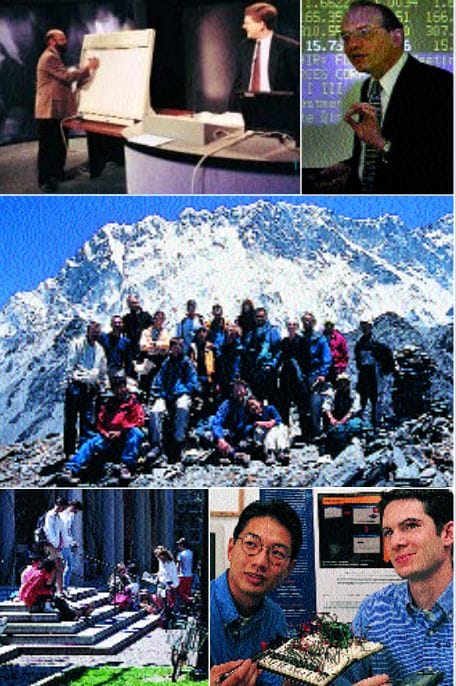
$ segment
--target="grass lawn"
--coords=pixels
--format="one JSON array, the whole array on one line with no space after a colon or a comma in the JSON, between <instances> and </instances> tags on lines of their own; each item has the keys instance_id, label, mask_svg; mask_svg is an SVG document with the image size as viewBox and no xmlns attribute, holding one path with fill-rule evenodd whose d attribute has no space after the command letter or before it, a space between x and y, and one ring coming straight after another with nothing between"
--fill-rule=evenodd
<instances>
[{"instance_id":1,"label":"grass lawn","mask_svg":"<svg viewBox=\"0 0 456 686\"><path fill-rule=\"evenodd\" d=\"M99 666L101 667L86 668L78 674L75 673L66 675L66 680L61 682L73 686L135 686L152 685L156 684L162 686L167 683L171 684L172 669L168 667L135 667L125 668L119 667ZM195 686L196 683L202 686L207 686L208 681L194 681L189 679L189 673L185 669L177 682L178 686Z\"/></svg>"}]
</instances>

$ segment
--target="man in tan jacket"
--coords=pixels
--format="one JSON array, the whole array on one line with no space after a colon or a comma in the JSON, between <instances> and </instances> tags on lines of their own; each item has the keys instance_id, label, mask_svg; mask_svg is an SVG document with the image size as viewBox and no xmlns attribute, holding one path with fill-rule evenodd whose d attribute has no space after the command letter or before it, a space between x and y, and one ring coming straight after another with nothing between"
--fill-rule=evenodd
<instances>
[{"instance_id":1,"label":"man in tan jacket","mask_svg":"<svg viewBox=\"0 0 456 686\"><path fill-rule=\"evenodd\" d=\"M65 67L61 57L67 44L67 39L63 31L56 29L51 29L45 34L46 48L40 57L37 66L37 84L35 110L35 115L38 125L39 148L38 155L38 180L40 188L45 191L52 192L57 190L59 181L64 179L64 172L67 144L67 135L61 127L62 119L73 116L76 112L76 101L72 86L74 82L78 84L89 78L91 71L96 69L99 64L98 58L90 58L82 68L76 69L69 69Z\"/></svg>"}]
</instances>

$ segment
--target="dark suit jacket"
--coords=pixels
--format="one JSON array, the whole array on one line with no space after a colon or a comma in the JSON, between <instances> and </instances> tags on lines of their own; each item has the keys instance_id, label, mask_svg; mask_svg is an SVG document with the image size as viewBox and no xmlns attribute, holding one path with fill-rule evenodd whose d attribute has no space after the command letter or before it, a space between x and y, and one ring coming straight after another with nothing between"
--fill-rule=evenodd
<instances>
[{"instance_id":1,"label":"dark suit jacket","mask_svg":"<svg viewBox=\"0 0 456 686\"><path fill-rule=\"evenodd\" d=\"M384 158L376 175L374 192L381 194L451 194L453 187L453 78L451 73L435 67L424 64L409 56L395 84L382 126L382 134L391 144L391 150ZM358 170L361 147L359 139L355 136L353 155L350 161L352 169L352 191L359 190ZM367 101L368 79L362 86L361 99Z\"/></svg>"},{"instance_id":2,"label":"dark suit jacket","mask_svg":"<svg viewBox=\"0 0 456 686\"><path fill-rule=\"evenodd\" d=\"M300 48L298 42L290 38L274 33L272 37L268 68L269 81L273 91L290 91L299 96L300 88ZM255 45L255 40L245 40L241 47L236 76L232 89L232 96L230 102L234 102L236 94L242 91L247 91L249 87L251 68Z\"/></svg>"}]
</instances>

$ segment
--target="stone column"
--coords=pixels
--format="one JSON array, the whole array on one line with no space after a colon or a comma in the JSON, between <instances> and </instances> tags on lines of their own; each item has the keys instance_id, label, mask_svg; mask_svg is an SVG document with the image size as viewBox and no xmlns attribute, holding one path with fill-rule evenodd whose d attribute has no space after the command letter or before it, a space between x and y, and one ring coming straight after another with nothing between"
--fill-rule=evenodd
<instances>
[{"instance_id":1,"label":"stone column","mask_svg":"<svg viewBox=\"0 0 456 686\"><path fill-rule=\"evenodd\" d=\"M151 560L151 504L150 500L151 496L151 491L147 489L136 489L134 497L134 521L133 544L133 558L141 571L146 570L150 570Z\"/></svg>"},{"instance_id":2,"label":"stone column","mask_svg":"<svg viewBox=\"0 0 456 686\"><path fill-rule=\"evenodd\" d=\"M84 489L70 489L67 496L68 501L75 500L79 500L83 505L84 510L80 513L77 513L74 522L74 527L75 539L78 544L77 552L75 556L74 567L74 572L75 576L72 582L78 585L83 580L84 574L84 565L85 543L83 532L83 522L86 515L84 499Z\"/></svg>"},{"instance_id":3,"label":"stone column","mask_svg":"<svg viewBox=\"0 0 456 686\"><path fill-rule=\"evenodd\" d=\"M173 489L163 489L156 492L156 504L157 520L155 523L156 538L155 545L159 544L163 545L173 551L174 545L174 493Z\"/></svg>"},{"instance_id":4,"label":"stone column","mask_svg":"<svg viewBox=\"0 0 456 686\"><path fill-rule=\"evenodd\" d=\"M115 533L116 525L116 510L115 506L116 502L116 492L110 489L103 489L100 512L102 523L101 533L102 537L103 562L105 563L103 574L104 581L108 578L117 561L116 542L116 537Z\"/></svg>"},{"instance_id":5,"label":"stone column","mask_svg":"<svg viewBox=\"0 0 456 686\"><path fill-rule=\"evenodd\" d=\"M10 586L15 585L15 491L11 489L7 490L0 490L0 584Z\"/></svg>"},{"instance_id":6,"label":"stone column","mask_svg":"<svg viewBox=\"0 0 456 686\"><path fill-rule=\"evenodd\" d=\"M114 495L114 518L113 522L114 534L114 542L116 558L116 562L124 561L124 505L123 492L120 488L113 491Z\"/></svg>"}]
</instances>

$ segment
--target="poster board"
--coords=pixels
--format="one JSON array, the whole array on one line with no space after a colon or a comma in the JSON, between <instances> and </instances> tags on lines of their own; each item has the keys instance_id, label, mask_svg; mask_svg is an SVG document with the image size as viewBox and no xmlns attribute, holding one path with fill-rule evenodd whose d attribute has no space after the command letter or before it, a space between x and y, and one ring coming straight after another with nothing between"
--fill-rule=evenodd
<instances>
[{"instance_id":1,"label":"poster board","mask_svg":"<svg viewBox=\"0 0 456 686\"><path fill-rule=\"evenodd\" d=\"M90 57L99 58L99 68L92 73L91 78L80 88L78 108L78 116L83 119L123 125L129 125L143 120L145 116L152 113L150 102L150 83L155 35L154 29L115 32L110 34L88 34L84 37L81 55L81 65L85 64Z\"/></svg>"},{"instance_id":2,"label":"poster board","mask_svg":"<svg viewBox=\"0 0 456 686\"><path fill-rule=\"evenodd\" d=\"M302 526L303 540L293 571L270 596L283 610L290 627L296 627L301 623L313 616L316 610L316 582L314 562L314 526L312 489L260 489L260 499L265 502L277 499L285 501L297 511Z\"/></svg>"},{"instance_id":3,"label":"poster board","mask_svg":"<svg viewBox=\"0 0 456 686\"><path fill-rule=\"evenodd\" d=\"M315 528L315 562L317 579L316 602L318 612L329 612L342 622L351 622L361 602L365 597L390 583L399 583L400 579L389 563L383 547L380 516L378 507L381 497L381 490L367 489L345 489L314 489L314 517L317 524Z\"/></svg>"}]
</instances>

